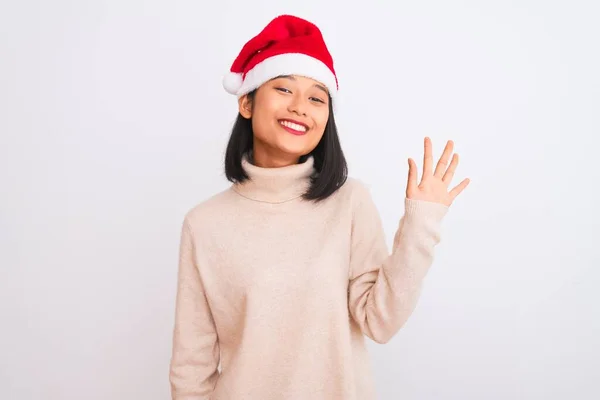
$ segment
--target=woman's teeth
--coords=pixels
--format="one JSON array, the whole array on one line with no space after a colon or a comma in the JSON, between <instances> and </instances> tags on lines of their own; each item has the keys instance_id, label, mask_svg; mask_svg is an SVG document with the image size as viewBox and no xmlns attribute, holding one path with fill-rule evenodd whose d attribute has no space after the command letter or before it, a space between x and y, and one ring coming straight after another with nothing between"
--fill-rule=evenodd
<instances>
[{"instance_id":1,"label":"woman's teeth","mask_svg":"<svg viewBox=\"0 0 600 400\"><path fill-rule=\"evenodd\" d=\"M301 132L305 132L306 131L306 127L302 125L297 124L287 121L280 121L280 124L291 129Z\"/></svg>"}]
</instances>

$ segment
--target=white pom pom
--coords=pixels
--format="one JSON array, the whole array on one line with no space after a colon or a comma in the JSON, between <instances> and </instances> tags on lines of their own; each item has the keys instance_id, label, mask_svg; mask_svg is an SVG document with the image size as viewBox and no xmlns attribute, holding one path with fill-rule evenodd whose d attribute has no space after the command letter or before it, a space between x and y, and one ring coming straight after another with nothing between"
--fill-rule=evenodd
<instances>
[{"instance_id":1,"label":"white pom pom","mask_svg":"<svg viewBox=\"0 0 600 400\"><path fill-rule=\"evenodd\" d=\"M231 94L237 94L238 90L242 87L242 74L238 73L228 72L223 78L223 86L226 91Z\"/></svg>"}]
</instances>

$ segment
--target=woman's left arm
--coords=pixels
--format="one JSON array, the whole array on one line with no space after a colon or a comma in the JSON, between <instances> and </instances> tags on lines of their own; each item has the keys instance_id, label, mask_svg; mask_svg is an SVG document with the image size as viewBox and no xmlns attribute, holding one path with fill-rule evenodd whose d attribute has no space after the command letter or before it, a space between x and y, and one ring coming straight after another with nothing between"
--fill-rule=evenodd
<instances>
[{"instance_id":1,"label":"woman's left arm","mask_svg":"<svg viewBox=\"0 0 600 400\"><path fill-rule=\"evenodd\" d=\"M380 216L368 191L362 184L356 188L352 230L352 241L348 295L349 311L363 333L378 343L387 343L410 317L417 303L421 291L422 283L433 261L435 247L440 241L441 223L454 199L469 183L468 179L464 180L452 190L448 191L448 185L457 166L458 158L455 153L446 171L453 143L449 141L435 171L431 167L431 141L426 137L423 176L420 184L416 183L416 167L413 160L409 158L409 174L405 202L405 212L401 219L394 237L392 252L388 252Z\"/></svg>"}]
</instances>

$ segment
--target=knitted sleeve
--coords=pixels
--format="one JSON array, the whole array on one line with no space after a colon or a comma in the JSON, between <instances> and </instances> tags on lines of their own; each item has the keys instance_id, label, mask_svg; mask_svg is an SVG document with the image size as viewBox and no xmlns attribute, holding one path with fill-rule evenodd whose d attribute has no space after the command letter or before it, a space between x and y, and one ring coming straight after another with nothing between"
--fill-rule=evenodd
<instances>
[{"instance_id":1,"label":"knitted sleeve","mask_svg":"<svg viewBox=\"0 0 600 400\"><path fill-rule=\"evenodd\" d=\"M182 227L179 255L175 318L169 379L170 379L172 400L208 400L213 390L219 375L217 368L219 363L220 351L215 324L205 295L194 255L194 245L191 228L186 218Z\"/></svg>"},{"instance_id":2,"label":"knitted sleeve","mask_svg":"<svg viewBox=\"0 0 600 400\"><path fill-rule=\"evenodd\" d=\"M434 247L439 243L441 222L448 209L446 205L404 198L405 210L395 234L391 254L388 250L380 216L367 188L363 184L357 186L353 216L348 301L350 314L365 335L378 343L387 343L407 321L416 306L420 294L422 282L433 261Z\"/></svg>"}]
</instances>

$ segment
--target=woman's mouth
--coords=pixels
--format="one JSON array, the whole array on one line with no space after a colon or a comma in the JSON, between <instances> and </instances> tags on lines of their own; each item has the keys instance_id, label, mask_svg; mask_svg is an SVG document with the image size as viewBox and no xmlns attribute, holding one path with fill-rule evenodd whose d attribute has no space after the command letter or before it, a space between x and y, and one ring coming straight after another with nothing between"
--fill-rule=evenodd
<instances>
[{"instance_id":1,"label":"woman's mouth","mask_svg":"<svg viewBox=\"0 0 600 400\"><path fill-rule=\"evenodd\" d=\"M308 129L306 125L288 120L279 120L280 125L289 132L295 135L304 135Z\"/></svg>"}]
</instances>

